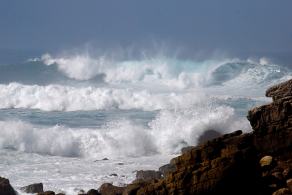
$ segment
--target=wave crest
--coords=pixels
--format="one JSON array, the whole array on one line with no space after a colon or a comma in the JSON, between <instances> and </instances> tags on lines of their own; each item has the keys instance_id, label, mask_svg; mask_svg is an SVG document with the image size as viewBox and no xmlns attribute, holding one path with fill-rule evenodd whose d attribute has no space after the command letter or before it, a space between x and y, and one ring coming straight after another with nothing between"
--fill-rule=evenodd
<instances>
[{"instance_id":1,"label":"wave crest","mask_svg":"<svg viewBox=\"0 0 292 195\"><path fill-rule=\"evenodd\" d=\"M50 155L73 157L98 158L110 157L112 158L124 156L142 156L156 154L171 154L178 153L182 147L189 145L196 145L198 137L205 131L212 129L224 133L240 128L246 131L251 130L248 121L238 118L235 114L233 109L227 106L220 106L202 105L204 106L194 108L178 110L162 110L153 121L149 122L148 126L142 126L126 120L113 121L98 129L90 128L71 128L63 126L58 126L46 127L34 125L20 121L0 121L0 148L9 148L25 152L29 152Z\"/></svg>"},{"instance_id":2,"label":"wave crest","mask_svg":"<svg viewBox=\"0 0 292 195\"><path fill-rule=\"evenodd\" d=\"M119 84L123 83L132 84L144 84L160 86L161 85L180 89L204 87L210 85L222 85L235 82L239 82L249 84L254 83L254 87L257 84L265 84L274 83L278 80L286 76L291 76L291 72L286 68L277 65L272 63L266 58L261 58L257 60L251 59L243 60L233 59L197 61L191 60L181 60L173 58L161 57L138 60L129 60L119 61L111 60L103 56L94 58L86 54L81 54L69 56L53 57L49 54L45 54L39 59L33 61L41 61L48 66L55 65L63 74L72 79L81 80L88 80L97 77L102 77L105 82L111 84Z\"/></svg>"},{"instance_id":3,"label":"wave crest","mask_svg":"<svg viewBox=\"0 0 292 195\"><path fill-rule=\"evenodd\" d=\"M148 111L163 109L171 109L175 107L182 107L187 106L200 100L203 95L198 90L196 93L196 97L193 97L192 93L179 94L173 93L167 93L155 94L151 93L146 90L136 91L129 89L102 88L90 87L76 87L57 85L40 86L38 85L25 85L17 83L11 83L7 85L0 85L0 108L21 108L38 109L48 111L66 111L89 110L127 109L140 109Z\"/></svg>"}]
</instances>

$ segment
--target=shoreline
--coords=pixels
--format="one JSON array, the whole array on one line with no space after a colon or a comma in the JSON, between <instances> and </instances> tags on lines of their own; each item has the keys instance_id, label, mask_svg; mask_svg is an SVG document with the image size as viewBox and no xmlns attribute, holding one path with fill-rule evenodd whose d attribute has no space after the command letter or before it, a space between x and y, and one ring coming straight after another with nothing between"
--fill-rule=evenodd
<instances>
[{"instance_id":1,"label":"shoreline","mask_svg":"<svg viewBox=\"0 0 292 195\"><path fill-rule=\"evenodd\" d=\"M181 155L175 158L171 159L169 164L162 166L159 171L140 171L135 181L123 187L114 186L105 182L99 189L93 189L82 194L92 195L97 194L107 195L116 194L129 194L133 195L138 194L271 194L275 195L283 193L292 194L292 95L292 79L268 89L266 93L266 97L272 97L273 102L269 104L254 108L248 112L248 118L254 131L247 133L243 133L239 130L229 134L226 134L205 142L197 146L184 148ZM7 195L14 195L12 188L7 180L1 179L6 185L0 185L0 195L4 186L7 191ZM56 193L50 192L40 192L39 195L50 195Z\"/></svg>"}]
</instances>

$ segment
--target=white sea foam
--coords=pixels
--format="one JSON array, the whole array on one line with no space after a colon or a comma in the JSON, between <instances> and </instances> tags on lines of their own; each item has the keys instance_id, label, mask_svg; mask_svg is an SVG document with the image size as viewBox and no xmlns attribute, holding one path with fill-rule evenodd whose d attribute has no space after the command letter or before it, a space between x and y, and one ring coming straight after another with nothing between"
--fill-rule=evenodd
<instances>
[{"instance_id":1,"label":"white sea foam","mask_svg":"<svg viewBox=\"0 0 292 195\"><path fill-rule=\"evenodd\" d=\"M221 85L232 83L247 85L253 84L253 87L263 84L275 83L281 78L292 74L284 68L274 64L266 57L257 59L249 58L247 60L231 59L198 61L192 60L181 60L173 58L168 58L163 56L152 58L147 58L139 60L125 60L119 61L110 59L105 56L97 57L93 57L87 54L66 55L54 57L49 54L44 54L40 59L33 59L34 62L38 60L49 66L56 65L61 72L68 77L79 80L86 80L91 79L99 75L103 78L106 83L113 84L121 83L132 84L148 84L158 86L160 85L170 87L174 89L196 88L212 84Z\"/></svg>"},{"instance_id":2,"label":"white sea foam","mask_svg":"<svg viewBox=\"0 0 292 195\"><path fill-rule=\"evenodd\" d=\"M198 67L195 62L187 61L181 61L162 57L160 58L153 58L137 61L139 60L127 61L118 61L110 60L104 56L96 58L91 58L88 54L68 56L63 56L54 58L49 54L44 54L39 60L49 66L56 65L60 71L70 78L81 80L86 80L91 79L98 75L104 77L104 81L108 83L137 83L141 82L146 83L155 83L178 88L185 88L189 86L197 86L202 82L199 73L192 70ZM209 60L200 64L202 65L210 63Z\"/></svg>"},{"instance_id":3,"label":"white sea foam","mask_svg":"<svg viewBox=\"0 0 292 195\"><path fill-rule=\"evenodd\" d=\"M193 102L197 102L203 95L198 91L190 93L179 94L177 93L170 93L154 94L146 90L136 91L129 89L102 88L90 87L74 87L58 85L38 86L40 85L25 85L17 83L11 83L7 85L0 85L0 108L20 108L39 109L47 111L52 111L56 110L61 111L92 110L115 109L138 109L147 110L170 109L176 107L188 106ZM185 105L187 101L189 105Z\"/></svg>"},{"instance_id":4,"label":"white sea foam","mask_svg":"<svg viewBox=\"0 0 292 195\"><path fill-rule=\"evenodd\" d=\"M201 104L197 107L193 107L188 109L162 110L153 121L149 122L148 127L139 125L127 120L113 121L101 128L96 129L80 128L70 128L62 126L44 127L34 125L19 121L0 121L0 148L10 148L26 152L64 156L75 156L101 158L107 156L113 157L116 156L142 156L154 154L171 154L176 153L184 146L197 144L197 139L204 131L212 129L225 133L237 129L242 128L246 131L251 130L247 121L239 118L235 115L233 108L226 106L218 106L207 104Z\"/></svg>"},{"instance_id":5,"label":"white sea foam","mask_svg":"<svg viewBox=\"0 0 292 195\"><path fill-rule=\"evenodd\" d=\"M29 185L29 184L42 182L44 186L45 191L50 190L59 193L64 193L70 195L79 194L81 189L87 191L90 189L96 189L104 183L112 183L118 186L122 186L133 181L135 178L135 172L138 170L157 170L160 166L169 162L169 159L173 158L174 156L159 155L136 158L108 159L110 160L75 158L67 158L56 156L46 156L30 153L25 153L17 151L5 150L0 150L0 158L1 164L0 168L1 176L9 179L11 184L15 190L17 190L19 195L29 195L20 190L21 187Z\"/></svg>"},{"instance_id":6,"label":"white sea foam","mask_svg":"<svg viewBox=\"0 0 292 195\"><path fill-rule=\"evenodd\" d=\"M46 127L35 126L31 124L20 121L1 121L0 124L0 148L8 148L30 153L35 153L51 155L74 157L83 157L96 158L120 156L140 156L152 154L154 153L156 149L153 144L148 131L137 125L133 125L128 121L120 121L110 124L102 129L77 129L60 126Z\"/></svg>"},{"instance_id":7,"label":"white sea foam","mask_svg":"<svg viewBox=\"0 0 292 195\"><path fill-rule=\"evenodd\" d=\"M128 110L134 109L148 111L155 111L156 115L145 125L129 118L123 119L122 115L119 119L109 118L109 122L100 127L77 126L53 125L55 121L42 126L27 122L28 118L21 120L8 118L0 120L0 153L2 165L0 171L19 187L40 181L44 182L48 189L65 190L68 194L77 192L72 186L86 189L94 188L103 181L128 182L135 177L132 171L139 169L146 164L142 159L150 155L166 156L178 153L182 147L189 145L197 145L199 136L208 130L214 130L225 133L239 129L250 131L250 126L245 117L237 113L239 109L246 110L246 101L268 101L262 98L266 87L274 83L291 78L291 73L285 69L273 64L267 58L242 60L237 59L213 60L202 62L187 60L171 59L163 57L138 60L126 60L122 61L110 60L104 56L96 58L82 54L65 56L53 56L46 54L39 59L33 59L30 65L38 65L47 64L40 71L46 70L47 66L56 66L58 71L70 78L76 80L74 85L69 81L65 84L48 84L42 87L36 80L34 85L26 85L19 83L12 83L0 84L0 109L20 108L27 109L39 109L45 111L112 110ZM161 160L154 158L145 169L157 168ZM96 87L94 77L103 78L103 87ZM108 165L104 166L108 162L93 161L105 157L110 158ZM115 163L121 158L125 164L121 168ZM108 175L112 173L118 173L118 177L113 179ZM42 117L46 117L47 112L42 112ZM51 68L51 74L55 73L55 68ZM87 83L82 81L92 79Z\"/></svg>"},{"instance_id":8,"label":"white sea foam","mask_svg":"<svg viewBox=\"0 0 292 195\"><path fill-rule=\"evenodd\" d=\"M0 84L0 108L24 108L39 109L49 111L55 110L64 111L87 110L115 109L138 109L147 110L170 109L178 107L188 106L199 99L206 99L204 93L210 96L219 95L227 95L251 97L263 97L265 89L271 85L292 77L291 72L289 70L273 64L268 64L267 59L261 59L257 62L249 60L243 61L236 59L216 63L211 61L201 63L189 62L183 62L176 60L158 59L142 61L127 61L110 64L101 59L96 60L86 56L77 56L65 58L53 58L49 55L46 55L41 58L48 65L56 64L61 71L68 76L78 79L88 79L95 75L100 74L104 75L105 81L109 83L101 88L89 86L77 87L58 85L48 85L44 86L36 85L25 85L18 83ZM189 104L185 104L186 100Z\"/></svg>"},{"instance_id":9,"label":"white sea foam","mask_svg":"<svg viewBox=\"0 0 292 195\"><path fill-rule=\"evenodd\" d=\"M159 151L166 154L175 152L175 153L179 152L181 148L190 145L198 145L198 139L205 131L210 130L215 130L221 133L227 133L233 131L237 129L241 129L244 131L249 131L251 130L250 126L248 122L245 118L241 118L236 116L233 108L226 106L221 106L209 104L201 104L199 107L173 111L165 110L159 113L157 117L149 124L152 130L153 134L156 138L155 140L158 147Z\"/></svg>"}]
</instances>

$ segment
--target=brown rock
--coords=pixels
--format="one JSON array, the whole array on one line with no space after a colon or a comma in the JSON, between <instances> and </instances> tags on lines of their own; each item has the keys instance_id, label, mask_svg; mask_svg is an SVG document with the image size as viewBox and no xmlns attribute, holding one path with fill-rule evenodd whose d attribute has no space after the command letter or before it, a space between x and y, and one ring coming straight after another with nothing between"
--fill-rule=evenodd
<instances>
[{"instance_id":1,"label":"brown rock","mask_svg":"<svg viewBox=\"0 0 292 195\"><path fill-rule=\"evenodd\" d=\"M186 146L188 147L183 147L181 150L182 155L183 154L188 152L197 147L193 146Z\"/></svg>"},{"instance_id":2,"label":"brown rock","mask_svg":"<svg viewBox=\"0 0 292 195\"><path fill-rule=\"evenodd\" d=\"M215 138L217 138L221 136L222 134L215 130L206 130L208 131L203 131L205 132L201 135L200 136L198 139L198 143L201 144L202 144Z\"/></svg>"},{"instance_id":3,"label":"brown rock","mask_svg":"<svg viewBox=\"0 0 292 195\"><path fill-rule=\"evenodd\" d=\"M165 165L164 165L159 168L159 173L160 171L162 175L165 176L170 173L175 171L176 169L177 168L173 165L171 164L167 164Z\"/></svg>"},{"instance_id":4,"label":"brown rock","mask_svg":"<svg viewBox=\"0 0 292 195\"><path fill-rule=\"evenodd\" d=\"M259 162L261 167L271 166L273 161L273 157L271 156L265 156L259 160L261 161Z\"/></svg>"},{"instance_id":5,"label":"brown rock","mask_svg":"<svg viewBox=\"0 0 292 195\"><path fill-rule=\"evenodd\" d=\"M282 152L286 149L291 147L292 143L292 132L291 134L292 126L292 97L291 96L287 97L284 97L275 101L270 104L255 108L249 111L248 116L251 125L254 130L255 137L254 140L255 147L261 152L276 153Z\"/></svg>"},{"instance_id":6,"label":"brown rock","mask_svg":"<svg viewBox=\"0 0 292 195\"><path fill-rule=\"evenodd\" d=\"M131 184L127 185L123 193L123 195L135 195L139 189L143 187L147 184L150 184L144 181L140 181L136 180L137 181Z\"/></svg>"},{"instance_id":7,"label":"brown rock","mask_svg":"<svg viewBox=\"0 0 292 195\"><path fill-rule=\"evenodd\" d=\"M115 186L109 183L105 183L101 185L99 189L99 192L103 195L122 195L124 190L125 190L125 187L121 187Z\"/></svg>"},{"instance_id":8,"label":"brown rock","mask_svg":"<svg viewBox=\"0 0 292 195\"><path fill-rule=\"evenodd\" d=\"M282 181L284 180L284 177L282 173L277 171L278 172L274 172L273 171L272 176L274 176L277 180Z\"/></svg>"},{"instance_id":9,"label":"brown rock","mask_svg":"<svg viewBox=\"0 0 292 195\"><path fill-rule=\"evenodd\" d=\"M286 168L285 170L284 168L282 175L283 173L284 178L288 179L289 178L291 177L292 179L292 172L290 168Z\"/></svg>"},{"instance_id":10,"label":"brown rock","mask_svg":"<svg viewBox=\"0 0 292 195\"><path fill-rule=\"evenodd\" d=\"M291 195L291 191L290 193L289 189L286 188L282 188L278 190L273 193L272 195Z\"/></svg>"},{"instance_id":11,"label":"brown rock","mask_svg":"<svg viewBox=\"0 0 292 195\"><path fill-rule=\"evenodd\" d=\"M0 195L16 195L16 193L10 184L9 180L4 178L0 177Z\"/></svg>"},{"instance_id":12,"label":"brown rock","mask_svg":"<svg viewBox=\"0 0 292 195\"><path fill-rule=\"evenodd\" d=\"M281 188L286 186L286 177L283 170L292 166L292 151L292 96L290 96L292 88L291 84L292 80L267 91L267 96L273 96L275 101L270 104L252 109L248 114L248 118L254 131L243 135L241 130L206 141L201 145L184 148L181 155L171 160L168 166L175 169L167 172L162 179L156 180L151 176L148 182L141 182L144 177L144 171L142 176L132 184L128 185L124 191L124 195L129 194L133 195L164 194L195 194L199 195L230 194L242 195L251 194L271 194L274 192L275 195L290 193L288 188ZM155 171L151 174L156 174Z\"/></svg>"},{"instance_id":13,"label":"brown rock","mask_svg":"<svg viewBox=\"0 0 292 195\"><path fill-rule=\"evenodd\" d=\"M136 180L148 181L156 179L160 179L162 174L160 173L162 172L151 170L139 170L141 171L137 171L136 174Z\"/></svg>"},{"instance_id":14,"label":"brown rock","mask_svg":"<svg viewBox=\"0 0 292 195\"><path fill-rule=\"evenodd\" d=\"M292 80L287 80L289 81L284 82L269 88L266 92L266 96L268 97L272 97L274 101L285 97L292 96Z\"/></svg>"},{"instance_id":15,"label":"brown rock","mask_svg":"<svg viewBox=\"0 0 292 195\"><path fill-rule=\"evenodd\" d=\"M286 181L288 189L292 192L292 178L290 179L289 179Z\"/></svg>"}]
</instances>

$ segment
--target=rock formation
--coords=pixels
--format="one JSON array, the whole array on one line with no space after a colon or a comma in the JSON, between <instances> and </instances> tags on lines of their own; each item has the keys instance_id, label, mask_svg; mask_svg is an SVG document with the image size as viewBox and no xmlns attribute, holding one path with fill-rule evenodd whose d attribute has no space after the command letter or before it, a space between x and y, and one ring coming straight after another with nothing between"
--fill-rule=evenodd
<instances>
[{"instance_id":1,"label":"rock formation","mask_svg":"<svg viewBox=\"0 0 292 195\"><path fill-rule=\"evenodd\" d=\"M16 195L16 193L10 184L9 180L4 178L0 177L0 195Z\"/></svg>"},{"instance_id":2,"label":"rock formation","mask_svg":"<svg viewBox=\"0 0 292 195\"><path fill-rule=\"evenodd\" d=\"M159 180L146 181L129 185L124 192L124 194L200 194L204 195L209 194L292 194L292 131L292 79L286 82L273 87L267 90L267 96L273 98L273 103L252 109L248 114L248 118L254 131L250 133L244 134L239 131L219 137L195 147L190 147L184 148L181 155L171 160L169 165L163 167L171 167L170 171L163 174L163 178Z\"/></svg>"},{"instance_id":3,"label":"rock formation","mask_svg":"<svg viewBox=\"0 0 292 195\"><path fill-rule=\"evenodd\" d=\"M26 193L40 193L44 192L43 189L43 184L41 183L35 183L37 184L32 184L21 188L21 192L22 191Z\"/></svg>"}]
</instances>

